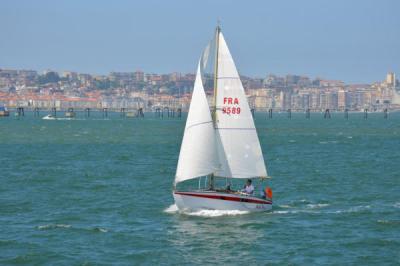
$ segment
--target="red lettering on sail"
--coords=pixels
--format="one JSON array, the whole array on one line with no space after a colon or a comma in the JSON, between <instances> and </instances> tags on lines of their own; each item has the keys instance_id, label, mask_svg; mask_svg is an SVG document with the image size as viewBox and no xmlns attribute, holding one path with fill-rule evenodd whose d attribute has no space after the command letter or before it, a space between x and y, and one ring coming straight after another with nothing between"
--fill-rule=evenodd
<instances>
[{"instance_id":1,"label":"red lettering on sail","mask_svg":"<svg viewBox=\"0 0 400 266\"><path fill-rule=\"evenodd\" d=\"M222 113L228 115L233 114L237 115L240 114L241 110L242 109L240 107L232 106L229 105L239 105L239 99L237 98L228 97L224 97L223 99L223 103L224 105L222 108ZM226 106L227 105L229 106Z\"/></svg>"},{"instance_id":2,"label":"red lettering on sail","mask_svg":"<svg viewBox=\"0 0 400 266\"><path fill-rule=\"evenodd\" d=\"M233 105L231 104L235 105L239 105L239 99L237 98L225 97L223 98L223 102L224 106L226 104Z\"/></svg>"}]
</instances>

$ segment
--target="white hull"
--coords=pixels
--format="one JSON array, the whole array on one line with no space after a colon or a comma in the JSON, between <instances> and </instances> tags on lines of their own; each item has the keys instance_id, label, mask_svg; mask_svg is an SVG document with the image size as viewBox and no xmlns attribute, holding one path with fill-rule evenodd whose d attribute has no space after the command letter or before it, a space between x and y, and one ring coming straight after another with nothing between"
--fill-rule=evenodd
<instances>
[{"instance_id":1,"label":"white hull","mask_svg":"<svg viewBox=\"0 0 400 266\"><path fill-rule=\"evenodd\" d=\"M44 120L56 120L56 118L50 115L47 115L41 118Z\"/></svg>"},{"instance_id":2,"label":"white hull","mask_svg":"<svg viewBox=\"0 0 400 266\"><path fill-rule=\"evenodd\" d=\"M179 210L187 210L191 211L204 210L228 210L251 211L251 212L258 211L268 211L272 209L272 201L259 198L242 194L211 191L198 191L188 192L174 191L173 194L176 204Z\"/></svg>"},{"instance_id":3,"label":"white hull","mask_svg":"<svg viewBox=\"0 0 400 266\"><path fill-rule=\"evenodd\" d=\"M68 118L70 117L64 118L60 118L54 117L51 115L47 115L41 118L44 120L71 120L74 118Z\"/></svg>"}]
</instances>

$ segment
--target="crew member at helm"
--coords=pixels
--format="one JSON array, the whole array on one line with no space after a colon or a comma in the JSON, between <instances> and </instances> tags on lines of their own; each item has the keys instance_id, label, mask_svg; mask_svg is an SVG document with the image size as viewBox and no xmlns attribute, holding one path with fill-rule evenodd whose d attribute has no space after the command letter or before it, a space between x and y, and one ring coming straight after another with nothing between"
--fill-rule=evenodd
<instances>
[{"instance_id":1,"label":"crew member at helm","mask_svg":"<svg viewBox=\"0 0 400 266\"><path fill-rule=\"evenodd\" d=\"M250 179L248 179L245 185L243 190L241 191L247 194L252 195L254 191L254 186L252 184L252 180Z\"/></svg>"}]
</instances>

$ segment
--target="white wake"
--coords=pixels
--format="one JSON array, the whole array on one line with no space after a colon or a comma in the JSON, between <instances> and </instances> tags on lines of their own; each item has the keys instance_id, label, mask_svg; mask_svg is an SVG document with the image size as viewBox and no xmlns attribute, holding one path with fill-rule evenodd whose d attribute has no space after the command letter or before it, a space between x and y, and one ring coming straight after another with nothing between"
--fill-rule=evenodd
<instances>
[{"instance_id":1,"label":"white wake","mask_svg":"<svg viewBox=\"0 0 400 266\"><path fill-rule=\"evenodd\" d=\"M172 204L172 205L165 209L164 212L169 213L177 213L179 211L177 206L175 205L177 204Z\"/></svg>"},{"instance_id":2,"label":"white wake","mask_svg":"<svg viewBox=\"0 0 400 266\"><path fill-rule=\"evenodd\" d=\"M247 214L249 213L248 211L232 210L209 210L203 209L205 210L191 211L180 211L177 206L174 204L164 210L164 212L169 213L180 213L185 215L203 217L214 217L227 216L231 216Z\"/></svg>"}]
</instances>

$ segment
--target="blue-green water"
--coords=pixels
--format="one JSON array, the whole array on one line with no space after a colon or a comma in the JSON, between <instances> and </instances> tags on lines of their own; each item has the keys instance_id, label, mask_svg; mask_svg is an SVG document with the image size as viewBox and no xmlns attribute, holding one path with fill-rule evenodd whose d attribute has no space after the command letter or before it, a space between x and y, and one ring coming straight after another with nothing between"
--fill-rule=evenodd
<instances>
[{"instance_id":1,"label":"blue-green water","mask_svg":"<svg viewBox=\"0 0 400 266\"><path fill-rule=\"evenodd\" d=\"M308 121L303 114L294 114L290 121L284 113L265 120L265 114L256 114L256 122L274 193L274 210L269 213L219 215L215 213L180 214L173 211L171 191L185 120L163 120L147 117L143 119L121 119L116 115L107 120L46 121L33 118L31 114L20 120L11 117L0 119L0 264L96 265L107 264L127 265L144 264L247 264L254 265L277 264L354 264L363 265L400 264L400 113L391 113L386 121L381 114L370 114L366 121L361 114L350 114L349 120L345 120L342 114L333 114L332 119L323 119L322 114L313 114Z\"/></svg>"}]
</instances>

